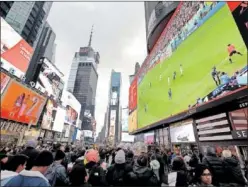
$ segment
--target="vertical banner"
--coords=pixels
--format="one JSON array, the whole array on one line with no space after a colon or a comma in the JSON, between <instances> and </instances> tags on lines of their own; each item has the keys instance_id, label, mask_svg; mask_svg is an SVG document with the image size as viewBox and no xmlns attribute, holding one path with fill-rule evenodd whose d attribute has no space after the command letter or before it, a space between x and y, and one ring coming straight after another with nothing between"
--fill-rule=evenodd
<instances>
[{"instance_id":1,"label":"vertical banner","mask_svg":"<svg viewBox=\"0 0 248 187\"><path fill-rule=\"evenodd\" d=\"M248 1L233 2L231 1L226 3L228 4L230 10L232 13L234 19L240 32L247 47L248 49Z\"/></svg>"}]
</instances>

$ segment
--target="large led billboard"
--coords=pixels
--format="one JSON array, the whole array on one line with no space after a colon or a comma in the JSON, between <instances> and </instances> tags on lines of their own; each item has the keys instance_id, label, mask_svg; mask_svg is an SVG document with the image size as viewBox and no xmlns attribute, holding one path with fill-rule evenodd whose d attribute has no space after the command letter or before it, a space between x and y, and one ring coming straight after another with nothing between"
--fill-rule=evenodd
<instances>
[{"instance_id":1,"label":"large led billboard","mask_svg":"<svg viewBox=\"0 0 248 187\"><path fill-rule=\"evenodd\" d=\"M138 92L138 129L182 112L218 97L227 94L231 94L233 90L241 89L246 86L239 84L237 80L247 72L247 48L242 37L231 12L226 2L192 2L181 2L178 7L170 22L166 27L165 30L152 51L144 63L144 67L141 73L139 73Z\"/></svg>"},{"instance_id":2,"label":"large led billboard","mask_svg":"<svg viewBox=\"0 0 248 187\"><path fill-rule=\"evenodd\" d=\"M52 130L52 125L55 117L56 109L56 105L54 101L50 99L47 102L46 106L44 110L44 114L42 119L41 128L43 129Z\"/></svg>"},{"instance_id":3,"label":"large led billboard","mask_svg":"<svg viewBox=\"0 0 248 187\"><path fill-rule=\"evenodd\" d=\"M46 102L46 98L40 95L29 88L26 87L20 83L13 80L12 80L7 87L5 92L1 97L1 118L2 118L15 121L33 125L37 125L41 112L43 109Z\"/></svg>"},{"instance_id":4,"label":"large led billboard","mask_svg":"<svg viewBox=\"0 0 248 187\"><path fill-rule=\"evenodd\" d=\"M116 110L111 110L110 115L110 122L109 135L110 137L114 137L115 135L115 131L116 117Z\"/></svg>"},{"instance_id":5,"label":"large led billboard","mask_svg":"<svg viewBox=\"0 0 248 187\"><path fill-rule=\"evenodd\" d=\"M1 67L10 72L16 76L20 78L20 77L24 76L28 68L31 58L33 54L33 48L8 24L1 16Z\"/></svg>"},{"instance_id":6,"label":"large led billboard","mask_svg":"<svg viewBox=\"0 0 248 187\"><path fill-rule=\"evenodd\" d=\"M55 118L53 123L52 130L58 132L62 132L64 127L64 120L63 115L64 117L66 113L65 109L64 109L61 107L57 107L56 112Z\"/></svg>"},{"instance_id":7,"label":"large led billboard","mask_svg":"<svg viewBox=\"0 0 248 187\"><path fill-rule=\"evenodd\" d=\"M1 83L0 85L1 89L1 93L0 91L1 95L2 95L9 82L11 78L6 74L2 72L0 72L0 78L1 76L0 82L1 80L0 84Z\"/></svg>"},{"instance_id":8,"label":"large led billboard","mask_svg":"<svg viewBox=\"0 0 248 187\"><path fill-rule=\"evenodd\" d=\"M53 96L54 100L58 100L61 98L63 89L64 87L64 83L62 79L62 78L64 75L57 69L55 65L50 62L45 58L44 58L41 70L39 75L38 80L36 84L36 88L41 90L44 94L45 92L49 95L47 96Z\"/></svg>"},{"instance_id":9,"label":"large led billboard","mask_svg":"<svg viewBox=\"0 0 248 187\"><path fill-rule=\"evenodd\" d=\"M134 131L135 130L137 130L137 110L133 111L133 112L129 114L128 123L128 132L130 132L130 133Z\"/></svg>"},{"instance_id":10,"label":"large led billboard","mask_svg":"<svg viewBox=\"0 0 248 187\"><path fill-rule=\"evenodd\" d=\"M129 112L130 112L136 109L137 105L137 75L132 82L130 87L129 88Z\"/></svg>"},{"instance_id":11,"label":"large led billboard","mask_svg":"<svg viewBox=\"0 0 248 187\"><path fill-rule=\"evenodd\" d=\"M81 105L78 100L74 97L74 95L69 92L65 91L63 95L63 104L66 108L65 123L70 125L74 125L75 126L78 122L81 109Z\"/></svg>"}]
</instances>

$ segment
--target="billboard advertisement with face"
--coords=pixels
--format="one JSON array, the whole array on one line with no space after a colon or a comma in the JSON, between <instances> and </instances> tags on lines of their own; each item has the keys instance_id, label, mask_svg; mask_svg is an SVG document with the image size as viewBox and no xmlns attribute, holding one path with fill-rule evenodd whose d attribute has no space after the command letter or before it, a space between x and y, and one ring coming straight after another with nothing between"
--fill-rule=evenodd
<instances>
[{"instance_id":1,"label":"billboard advertisement with face","mask_svg":"<svg viewBox=\"0 0 248 187\"><path fill-rule=\"evenodd\" d=\"M63 102L66 108L65 123L71 125L76 125L78 123L80 111L81 111L81 105L77 99L69 92L65 91L63 95Z\"/></svg>"},{"instance_id":2,"label":"billboard advertisement with face","mask_svg":"<svg viewBox=\"0 0 248 187\"><path fill-rule=\"evenodd\" d=\"M46 98L40 95L32 90L17 82L13 80L12 80L9 85L5 92L5 93L1 98L1 118L7 119L24 123L34 125L36 125L46 101Z\"/></svg>"},{"instance_id":3,"label":"billboard advertisement with face","mask_svg":"<svg viewBox=\"0 0 248 187\"><path fill-rule=\"evenodd\" d=\"M0 88L1 86L1 95L2 95L4 91L10 80L10 77L4 73L2 72L0 72L1 80L0 78L1 83Z\"/></svg>"},{"instance_id":4,"label":"billboard advertisement with face","mask_svg":"<svg viewBox=\"0 0 248 187\"><path fill-rule=\"evenodd\" d=\"M38 80L36 84L36 88L41 90L43 93L47 92L48 94L48 96L53 96L54 98L54 100L59 100L62 95L62 92L64 87L64 83L62 79L62 78L64 75L51 63L45 58L43 61L43 64L39 75Z\"/></svg>"},{"instance_id":5,"label":"billboard advertisement with face","mask_svg":"<svg viewBox=\"0 0 248 187\"><path fill-rule=\"evenodd\" d=\"M52 130L52 124L54 120L55 117L56 107L55 103L51 100L49 99L46 105L44 115L42 120L42 124L41 125L42 129Z\"/></svg>"},{"instance_id":6,"label":"billboard advertisement with face","mask_svg":"<svg viewBox=\"0 0 248 187\"><path fill-rule=\"evenodd\" d=\"M30 61L31 58L33 54L33 48L8 24L1 16L1 56L2 68L3 68L8 71L13 73L15 75L20 78L20 77L24 76L28 68Z\"/></svg>"}]
</instances>

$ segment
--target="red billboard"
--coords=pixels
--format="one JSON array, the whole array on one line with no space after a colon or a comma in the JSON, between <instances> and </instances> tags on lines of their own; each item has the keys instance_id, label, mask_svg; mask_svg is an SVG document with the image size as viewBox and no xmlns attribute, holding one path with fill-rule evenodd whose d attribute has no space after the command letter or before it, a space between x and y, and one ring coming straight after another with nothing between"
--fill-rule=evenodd
<instances>
[{"instance_id":1,"label":"red billboard","mask_svg":"<svg viewBox=\"0 0 248 187\"><path fill-rule=\"evenodd\" d=\"M2 17L1 19L1 58L2 66L5 70L10 71L16 76L20 78L22 76L24 76L28 68L30 61L31 58L33 54L33 48L8 24Z\"/></svg>"},{"instance_id":2,"label":"red billboard","mask_svg":"<svg viewBox=\"0 0 248 187\"><path fill-rule=\"evenodd\" d=\"M39 119L42 110L45 104L46 100L46 98L42 96L18 82L13 80L9 84L4 94L1 98L1 113L0 117L6 119L33 125L36 125Z\"/></svg>"},{"instance_id":3,"label":"red billboard","mask_svg":"<svg viewBox=\"0 0 248 187\"><path fill-rule=\"evenodd\" d=\"M137 76L136 76L131 84L131 86L129 88L129 112L134 111L132 110L136 109L137 105Z\"/></svg>"}]
</instances>

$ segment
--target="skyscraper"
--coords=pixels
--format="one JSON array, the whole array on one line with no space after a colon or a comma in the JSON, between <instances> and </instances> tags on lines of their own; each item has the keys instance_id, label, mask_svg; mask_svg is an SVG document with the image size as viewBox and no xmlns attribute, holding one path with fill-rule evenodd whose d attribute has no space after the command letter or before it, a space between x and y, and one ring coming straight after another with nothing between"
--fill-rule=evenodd
<instances>
[{"instance_id":1,"label":"skyscraper","mask_svg":"<svg viewBox=\"0 0 248 187\"><path fill-rule=\"evenodd\" d=\"M56 35L51 27L48 22L45 22L45 23L38 41L33 55L31 60L29 66L28 70L26 74L26 81L27 83L31 81L32 81L36 82L42 65L42 64L37 63L39 62L41 58L46 58L49 62L54 63L55 47L54 48L55 44Z\"/></svg>"},{"instance_id":2,"label":"skyscraper","mask_svg":"<svg viewBox=\"0 0 248 187\"><path fill-rule=\"evenodd\" d=\"M27 41L31 46L35 48L43 26L52 6L52 2L36 1L31 2L27 1L17 2L13 1L7 2L8 1L4 1L2 2L1 3L1 17L2 17L11 25L13 29L23 37L23 39Z\"/></svg>"},{"instance_id":3,"label":"skyscraper","mask_svg":"<svg viewBox=\"0 0 248 187\"><path fill-rule=\"evenodd\" d=\"M89 41L88 46L84 47L80 47L79 51L75 53L71 67L68 81L67 90L74 94L74 95L80 103L81 107L80 120L82 120L82 130L93 130L92 124L95 120L95 102L97 83L98 79L97 66L99 63L100 57L99 53L94 51L95 50L91 47L93 32L93 26L92 28Z\"/></svg>"},{"instance_id":4,"label":"skyscraper","mask_svg":"<svg viewBox=\"0 0 248 187\"><path fill-rule=\"evenodd\" d=\"M121 84L122 86L121 74L120 72L116 72L113 70L112 69L110 83L109 96L109 100L107 109L108 121L107 119L108 123L106 128L107 130L107 137L109 137L109 142L110 142L114 145L120 141L121 133L121 104L120 100L121 92Z\"/></svg>"}]
</instances>

